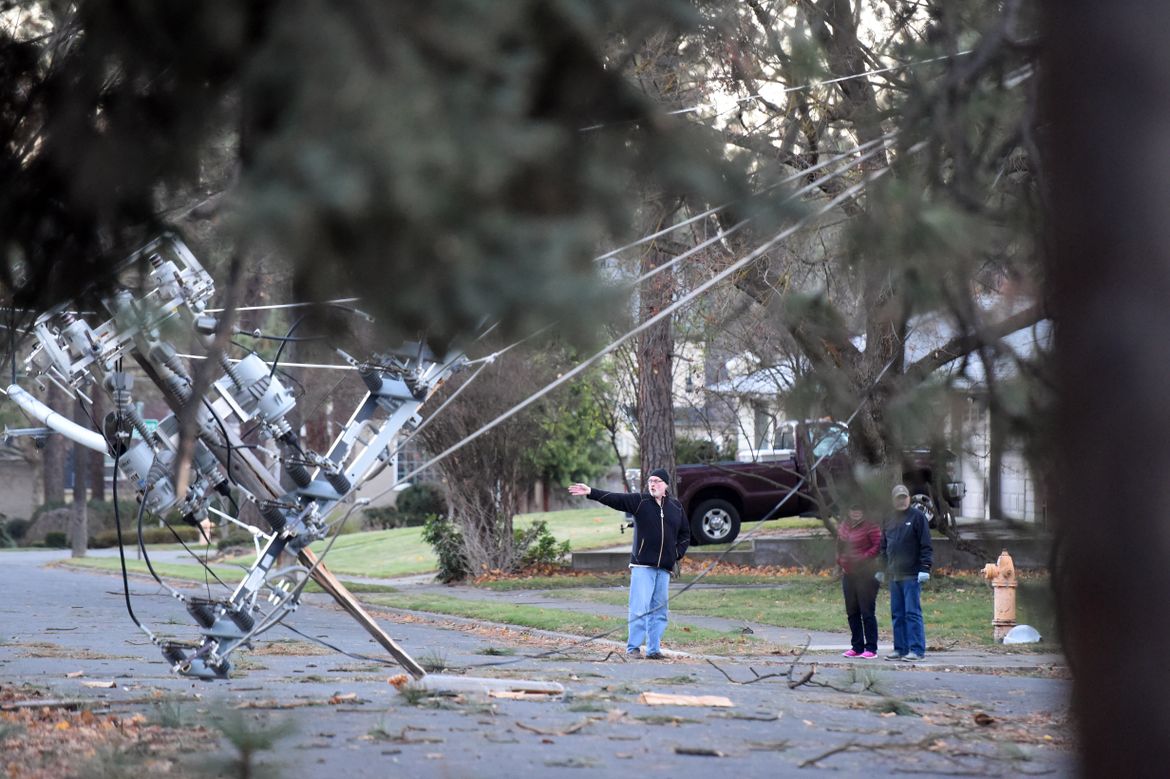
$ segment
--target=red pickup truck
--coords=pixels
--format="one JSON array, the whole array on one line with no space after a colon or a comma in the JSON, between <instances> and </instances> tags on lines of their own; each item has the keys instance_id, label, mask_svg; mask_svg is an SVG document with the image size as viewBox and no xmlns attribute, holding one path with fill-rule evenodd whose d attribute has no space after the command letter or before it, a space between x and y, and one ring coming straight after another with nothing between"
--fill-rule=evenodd
<instances>
[{"instance_id":1,"label":"red pickup truck","mask_svg":"<svg viewBox=\"0 0 1170 779\"><path fill-rule=\"evenodd\" d=\"M798 490L778 506L807 473L809 466L818 463L814 477L823 487L827 475L847 472L851 466L848 449L849 431L843 424L829 421L788 421L778 423L763 448L739 452L735 462L681 465L677 469L677 493L691 524L692 544L729 543L739 534L741 522L789 516L817 514L812 488L807 477ZM952 508L957 508L965 494L965 485L955 475L956 458L950 451L934 452L928 449L915 449L906 451L903 466L903 481L910 490L913 504L925 513L933 527L939 515L949 516Z\"/></svg>"}]
</instances>

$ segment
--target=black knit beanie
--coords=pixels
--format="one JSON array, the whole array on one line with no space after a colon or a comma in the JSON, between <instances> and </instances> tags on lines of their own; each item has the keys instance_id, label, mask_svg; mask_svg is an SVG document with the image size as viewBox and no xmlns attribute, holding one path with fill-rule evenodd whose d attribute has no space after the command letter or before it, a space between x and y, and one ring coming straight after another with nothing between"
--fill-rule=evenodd
<instances>
[{"instance_id":1,"label":"black knit beanie","mask_svg":"<svg viewBox=\"0 0 1170 779\"><path fill-rule=\"evenodd\" d=\"M657 477L667 484L669 487L670 481L669 473L663 468L656 468L650 472L650 473L647 479L648 482L649 477Z\"/></svg>"}]
</instances>

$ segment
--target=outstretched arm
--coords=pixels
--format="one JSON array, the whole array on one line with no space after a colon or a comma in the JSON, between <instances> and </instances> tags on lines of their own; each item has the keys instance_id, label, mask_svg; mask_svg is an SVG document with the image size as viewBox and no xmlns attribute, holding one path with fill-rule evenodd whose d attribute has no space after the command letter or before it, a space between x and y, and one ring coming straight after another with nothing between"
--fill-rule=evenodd
<instances>
[{"instance_id":1,"label":"outstretched arm","mask_svg":"<svg viewBox=\"0 0 1170 779\"><path fill-rule=\"evenodd\" d=\"M601 503L613 509L630 513L634 512L643 497L637 493L619 493L593 489L583 483L576 483L569 487L570 494L576 496L584 496Z\"/></svg>"}]
</instances>

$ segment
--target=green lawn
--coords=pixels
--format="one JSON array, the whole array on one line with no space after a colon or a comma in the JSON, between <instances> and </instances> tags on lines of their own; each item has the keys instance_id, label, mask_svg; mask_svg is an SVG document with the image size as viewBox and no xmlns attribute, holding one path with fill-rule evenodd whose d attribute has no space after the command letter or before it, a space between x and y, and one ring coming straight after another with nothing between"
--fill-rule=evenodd
<instances>
[{"instance_id":1,"label":"green lawn","mask_svg":"<svg viewBox=\"0 0 1170 779\"><path fill-rule=\"evenodd\" d=\"M620 512L599 505L592 507L551 512L517 515L516 524L521 527L540 519L547 521L550 530L559 541L569 540L574 551L580 551L610 547L630 543L632 537L628 528L623 535L620 528L626 517ZM820 528L824 525L817 519L792 517L773 520L764 523L760 531L801 528ZM727 545L702 546L703 550L720 551L726 549ZM744 526L744 533L755 527L755 522Z\"/></svg>"},{"instance_id":2,"label":"green lawn","mask_svg":"<svg viewBox=\"0 0 1170 779\"><path fill-rule=\"evenodd\" d=\"M625 618L574 612L535 606L462 600L453 596L399 593L371 595L363 600L368 603L387 607L429 612L543 630L562 632L583 636L596 636L605 632L607 638L620 641L625 640L627 627ZM707 629L672 620L664 639L666 646L716 653L767 651L766 645L736 630L726 632Z\"/></svg>"},{"instance_id":3,"label":"green lawn","mask_svg":"<svg viewBox=\"0 0 1170 779\"><path fill-rule=\"evenodd\" d=\"M715 616L741 621L818 631L838 632L847 630L839 581L828 577L792 576L775 581L777 587L766 589L693 589L671 600L671 612L680 615ZM923 589L922 601L929 642L933 645L989 645L994 644L991 632L992 598L991 588L984 580L974 577L940 577L932 579ZM1047 639L1055 639L1051 602L1047 596L1047 580L1021 581L1018 603L1018 622L1034 625ZM624 591L609 589L577 589L550 593L555 597L616 605L626 604L628 598ZM886 631L889 627L888 590L879 592L878 611L879 625Z\"/></svg>"}]
</instances>

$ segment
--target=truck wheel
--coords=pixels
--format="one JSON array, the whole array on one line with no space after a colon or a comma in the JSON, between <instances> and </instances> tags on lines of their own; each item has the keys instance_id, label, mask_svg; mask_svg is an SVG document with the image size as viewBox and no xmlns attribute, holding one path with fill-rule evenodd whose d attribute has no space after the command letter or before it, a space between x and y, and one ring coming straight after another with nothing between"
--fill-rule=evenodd
<instances>
[{"instance_id":1,"label":"truck wheel","mask_svg":"<svg viewBox=\"0 0 1170 779\"><path fill-rule=\"evenodd\" d=\"M724 499L711 499L703 502L694 509L691 516L691 528L693 540L697 544L731 543L737 536L740 529L740 515L734 505Z\"/></svg>"}]
</instances>

